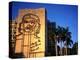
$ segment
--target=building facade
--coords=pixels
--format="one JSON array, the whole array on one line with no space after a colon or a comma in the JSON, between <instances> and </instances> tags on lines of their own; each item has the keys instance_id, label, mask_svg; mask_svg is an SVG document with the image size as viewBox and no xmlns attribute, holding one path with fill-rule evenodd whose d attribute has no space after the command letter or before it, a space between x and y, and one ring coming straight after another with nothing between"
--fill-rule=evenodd
<instances>
[{"instance_id":1,"label":"building facade","mask_svg":"<svg viewBox=\"0 0 80 60\"><path fill-rule=\"evenodd\" d=\"M13 32L10 34L15 36L15 39L12 40L16 41L14 43L14 48L13 46L14 52L15 54L13 55L17 56L18 55L19 57L20 53L23 57L31 58L29 57L41 57L45 56L45 9L44 8L40 8L36 9L20 9L18 13L18 15L14 21L16 22L14 24L12 19L12 21L11 25L13 22L14 26L13 25L11 29L14 29L15 26L15 34L13 34ZM10 44L12 44L11 42ZM13 36L12 37L13 39Z\"/></svg>"}]
</instances>

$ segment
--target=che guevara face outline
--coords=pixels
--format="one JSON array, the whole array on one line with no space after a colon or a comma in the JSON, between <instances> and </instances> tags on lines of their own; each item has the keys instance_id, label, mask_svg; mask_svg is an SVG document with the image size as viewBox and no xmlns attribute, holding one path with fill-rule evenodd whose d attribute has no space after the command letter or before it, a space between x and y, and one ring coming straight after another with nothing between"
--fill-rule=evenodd
<instances>
[{"instance_id":1,"label":"che guevara face outline","mask_svg":"<svg viewBox=\"0 0 80 60\"><path fill-rule=\"evenodd\" d=\"M34 14L28 13L29 14L25 14L22 19L22 21L19 26L19 30L20 28L19 32L21 32L21 30L23 30L26 32L33 32L31 31L35 30L36 26L38 27L39 24L40 26L40 21L38 16ZM24 28L22 29L21 29L21 25L24 24Z\"/></svg>"}]
</instances>

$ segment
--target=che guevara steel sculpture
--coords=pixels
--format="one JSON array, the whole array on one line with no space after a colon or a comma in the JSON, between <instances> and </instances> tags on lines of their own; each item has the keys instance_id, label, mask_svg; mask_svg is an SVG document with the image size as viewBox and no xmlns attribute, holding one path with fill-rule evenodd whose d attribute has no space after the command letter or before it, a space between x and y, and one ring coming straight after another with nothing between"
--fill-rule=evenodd
<instances>
[{"instance_id":1,"label":"che guevara steel sculpture","mask_svg":"<svg viewBox=\"0 0 80 60\"><path fill-rule=\"evenodd\" d=\"M26 33L29 37L30 35L29 39L30 37L31 39L31 35L34 35L34 38L38 40L32 43L30 42L29 41L30 45L29 47L32 52L39 49L39 45L41 45L40 41L41 43L40 38L38 35L40 32L40 20L38 16L34 14L28 13L29 14L25 14L22 19L21 23L19 23L19 27L18 30L19 34L16 36L23 35L21 34L26 35L23 33ZM34 47L35 49L33 49ZM32 40L30 40L30 41L31 41ZM35 47L36 47L37 48L35 48ZM30 52L29 51L29 53L30 53Z\"/></svg>"}]
</instances>

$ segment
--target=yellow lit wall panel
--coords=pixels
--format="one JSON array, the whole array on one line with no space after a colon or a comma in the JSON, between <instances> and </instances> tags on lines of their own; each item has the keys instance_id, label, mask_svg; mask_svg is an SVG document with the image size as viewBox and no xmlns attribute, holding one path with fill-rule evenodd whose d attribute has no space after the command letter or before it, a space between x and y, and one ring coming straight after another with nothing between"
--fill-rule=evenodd
<instances>
[{"instance_id":1,"label":"yellow lit wall panel","mask_svg":"<svg viewBox=\"0 0 80 60\"><path fill-rule=\"evenodd\" d=\"M43 8L39 8L37 9L23 9L19 10L18 15L16 19L17 24L16 35L16 39L20 39L19 38L22 40L16 40L16 44L15 53L20 53L18 52L24 53L22 54L26 57L43 57L45 54L45 9Z\"/></svg>"}]
</instances>

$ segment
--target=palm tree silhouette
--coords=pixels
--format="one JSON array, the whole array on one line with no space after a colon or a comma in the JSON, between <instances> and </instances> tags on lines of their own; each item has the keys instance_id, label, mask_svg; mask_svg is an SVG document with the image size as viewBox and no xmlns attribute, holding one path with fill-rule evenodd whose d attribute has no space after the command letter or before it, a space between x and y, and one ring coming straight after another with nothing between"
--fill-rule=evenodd
<instances>
[{"instance_id":1,"label":"palm tree silhouette","mask_svg":"<svg viewBox=\"0 0 80 60\"><path fill-rule=\"evenodd\" d=\"M77 53L78 55L78 42L75 42L72 48L72 54L76 55Z\"/></svg>"},{"instance_id":2,"label":"palm tree silhouette","mask_svg":"<svg viewBox=\"0 0 80 60\"><path fill-rule=\"evenodd\" d=\"M57 57L58 55L65 55L66 54L67 55L68 54L68 48L73 44L73 41L71 40L71 32L69 31L69 27L64 28L64 27L58 26L56 27L56 23L55 22L51 22L49 21L47 22L47 35L48 35L48 50L49 50L50 55L53 55L54 53L53 51L55 51L55 54ZM58 46L58 44L57 43L60 43L60 45L59 45L60 49L58 50L57 46ZM63 47L66 47L66 48L63 48ZM63 52L65 52L65 54ZM55 50L54 49L55 48ZM63 50L65 50L63 51ZM59 52L58 52L59 51Z\"/></svg>"},{"instance_id":3,"label":"palm tree silhouette","mask_svg":"<svg viewBox=\"0 0 80 60\"><path fill-rule=\"evenodd\" d=\"M62 50L63 43L64 41L63 36L64 38L64 32L63 27L58 26L57 30L58 36L58 43L61 43L60 47L61 45L60 50L60 55L63 55Z\"/></svg>"},{"instance_id":4,"label":"palm tree silhouette","mask_svg":"<svg viewBox=\"0 0 80 60\"><path fill-rule=\"evenodd\" d=\"M68 28L63 28L63 35L62 39L63 37L65 44L64 42L64 46L66 46L66 54L67 56L69 45L70 47L73 43L73 41L71 39L71 32L69 32L69 28L67 27Z\"/></svg>"},{"instance_id":5,"label":"palm tree silhouette","mask_svg":"<svg viewBox=\"0 0 80 60\"><path fill-rule=\"evenodd\" d=\"M51 55L55 54L54 53L53 51L55 46L55 53L56 57L58 54L57 49L58 51L57 46L58 34L57 35L56 23L54 22L47 21L47 26L48 24L47 28L48 26L48 32L47 30L48 34L48 38L49 42L48 41L49 45L48 43L50 50L49 48ZM50 47L51 47L52 48L50 48Z\"/></svg>"}]
</instances>

